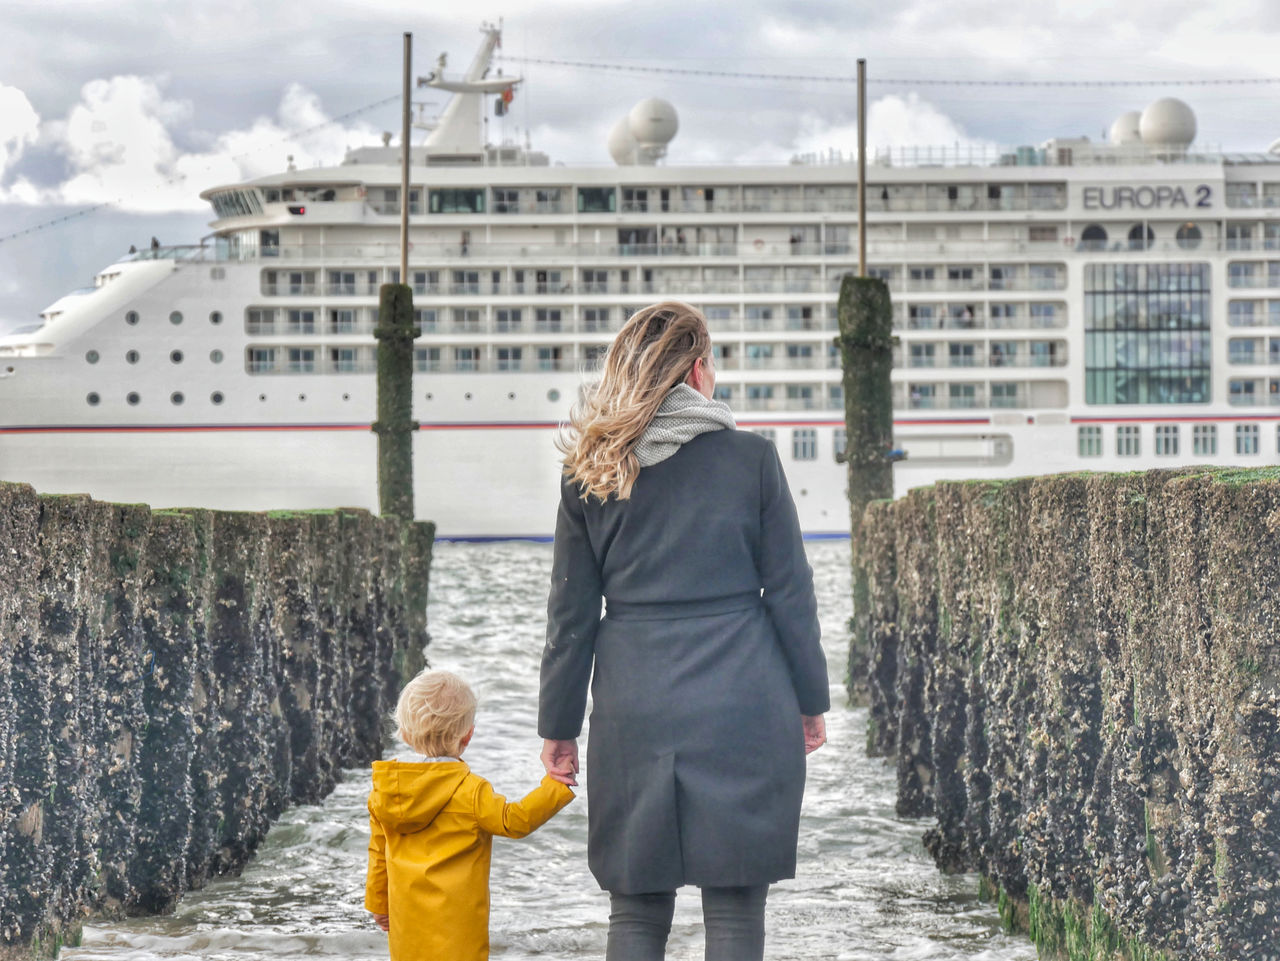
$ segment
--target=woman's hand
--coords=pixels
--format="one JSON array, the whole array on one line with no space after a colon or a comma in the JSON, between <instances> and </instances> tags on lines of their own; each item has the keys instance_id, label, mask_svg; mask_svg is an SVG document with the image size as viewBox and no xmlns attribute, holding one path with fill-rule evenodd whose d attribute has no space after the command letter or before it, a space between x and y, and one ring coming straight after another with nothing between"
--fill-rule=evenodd
<instances>
[{"instance_id":1,"label":"woman's hand","mask_svg":"<svg viewBox=\"0 0 1280 961\"><path fill-rule=\"evenodd\" d=\"M374 913L372 916L375 923L379 928L385 932L389 932L389 915Z\"/></svg>"},{"instance_id":2,"label":"woman's hand","mask_svg":"<svg viewBox=\"0 0 1280 961\"><path fill-rule=\"evenodd\" d=\"M806 755L812 753L826 742L825 720L823 715L809 716L802 716L802 721L804 734Z\"/></svg>"},{"instance_id":3,"label":"woman's hand","mask_svg":"<svg viewBox=\"0 0 1280 961\"><path fill-rule=\"evenodd\" d=\"M554 780L569 786L577 786L576 775L579 769L578 751L576 739L561 740L545 739L540 757L546 771Z\"/></svg>"}]
</instances>

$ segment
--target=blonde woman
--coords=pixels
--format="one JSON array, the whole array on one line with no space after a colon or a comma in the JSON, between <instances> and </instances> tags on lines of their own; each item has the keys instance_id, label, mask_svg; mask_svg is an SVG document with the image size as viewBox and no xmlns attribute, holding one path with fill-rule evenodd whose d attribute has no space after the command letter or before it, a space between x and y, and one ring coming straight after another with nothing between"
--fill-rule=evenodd
<instances>
[{"instance_id":1,"label":"blonde woman","mask_svg":"<svg viewBox=\"0 0 1280 961\"><path fill-rule=\"evenodd\" d=\"M607 353L602 375L571 415L555 541L546 644L542 660L539 725L546 771L564 784L576 784L579 736L589 685L593 702L588 749L589 865L599 884L612 895L607 961L662 961L678 887L701 886L708 961L746 961L763 958L765 901L769 883L794 876L806 754L824 743L829 694L812 584L791 496L774 445L756 434L737 431L730 408L713 399L715 372L706 319L688 304L665 302L640 310L627 321Z\"/></svg>"}]
</instances>

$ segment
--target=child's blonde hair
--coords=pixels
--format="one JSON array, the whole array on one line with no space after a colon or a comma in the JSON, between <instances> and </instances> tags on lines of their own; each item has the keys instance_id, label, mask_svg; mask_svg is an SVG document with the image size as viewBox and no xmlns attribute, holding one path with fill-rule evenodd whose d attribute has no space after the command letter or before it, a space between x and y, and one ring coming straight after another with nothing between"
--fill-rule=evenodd
<instances>
[{"instance_id":1,"label":"child's blonde hair","mask_svg":"<svg viewBox=\"0 0 1280 961\"><path fill-rule=\"evenodd\" d=\"M473 726L477 699L465 681L450 672L424 670L407 683L400 694L394 715L399 737L415 751L427 757L456 756L461 752L463 739Z\"/></svg>"}]
</instances>

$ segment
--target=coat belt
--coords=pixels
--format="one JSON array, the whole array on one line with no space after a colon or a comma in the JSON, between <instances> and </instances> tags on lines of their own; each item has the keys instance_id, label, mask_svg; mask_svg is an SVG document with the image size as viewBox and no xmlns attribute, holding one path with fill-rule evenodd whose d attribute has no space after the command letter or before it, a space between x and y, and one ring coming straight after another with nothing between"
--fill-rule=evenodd
<instances>
[{"instance_id":1,"label":"coat belt","mask_svg":"<svg viewBox=\"0 0 1280 961\"><path fill-rule=\"evenodd\" d=\"M752 609L761 605L761 595L759 589L725 596L681 601L643 602L624 602L606 597L606 617L613 620L667 620L711 616Z\"/></svg>"}]
</instances>

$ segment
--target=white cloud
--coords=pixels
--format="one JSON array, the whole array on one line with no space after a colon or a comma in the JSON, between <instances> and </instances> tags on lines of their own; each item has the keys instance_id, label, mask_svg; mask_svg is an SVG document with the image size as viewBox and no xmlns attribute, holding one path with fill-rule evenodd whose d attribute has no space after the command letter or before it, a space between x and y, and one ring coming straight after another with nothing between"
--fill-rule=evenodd
<instances>
[{"instance_id":1,"label":"white cloud","mask_svg":"<svg viewBox=\"0 0 1280 961\"><path fill-rule=\"evenodd\" d=\"M17 88L0 84L0 180L11 164L19 158L26 147L35 142L39 133L40 119L24 92Z\"/></svg>"},{"instance_id":2,"label":"white cloud","mask_svg":"<svg viewBox=\"0 0 1280 961\"><path fill-rule=\"evenodd\" d=\"M958 124L935 106L913 92L903 96L890 94L868 104L867 119L867 135L868 157L874 156L878 150L917 147L971 150L976 154L995 150L997 145L992 141L970 135ZM801 120L801 132L795 142L795 152L802 154L825 154L831 149L856 158L857 149L857 122L830 125L814 114L806 114Z\"/></svg>"},{"instance_id":3,"label":"white cloud","mask_svg":"<svg viewBox=\"0 0 1280 961\"><path fill-rule=\"evenodd\" d=\"M195 112L191 102L166 98L163 77L119 76L87 82L65 120L41 124L21 91L0 87L0 113L6 125L0 129L0 161L17 156L24 144L35 142L37 129L42 142L63 155L70 173L62 183L39 191L23 178L6 187L0 180L0 201L78 205L110 202L122 210L147 213L205 209L199 191L221 183L232 183L282 170L291 154L299 167L340 161L347 146L374 141L377 132L366 126L345 127L335 124L312 130L329 120L317 95L295 83L285 89L276 116L255 118L248 127L221 133L206 151L183 151L175 141L175 134L188 131ZM30 110L30 118L3 108L9 91Z\"/></svg>"}]
</instances>

